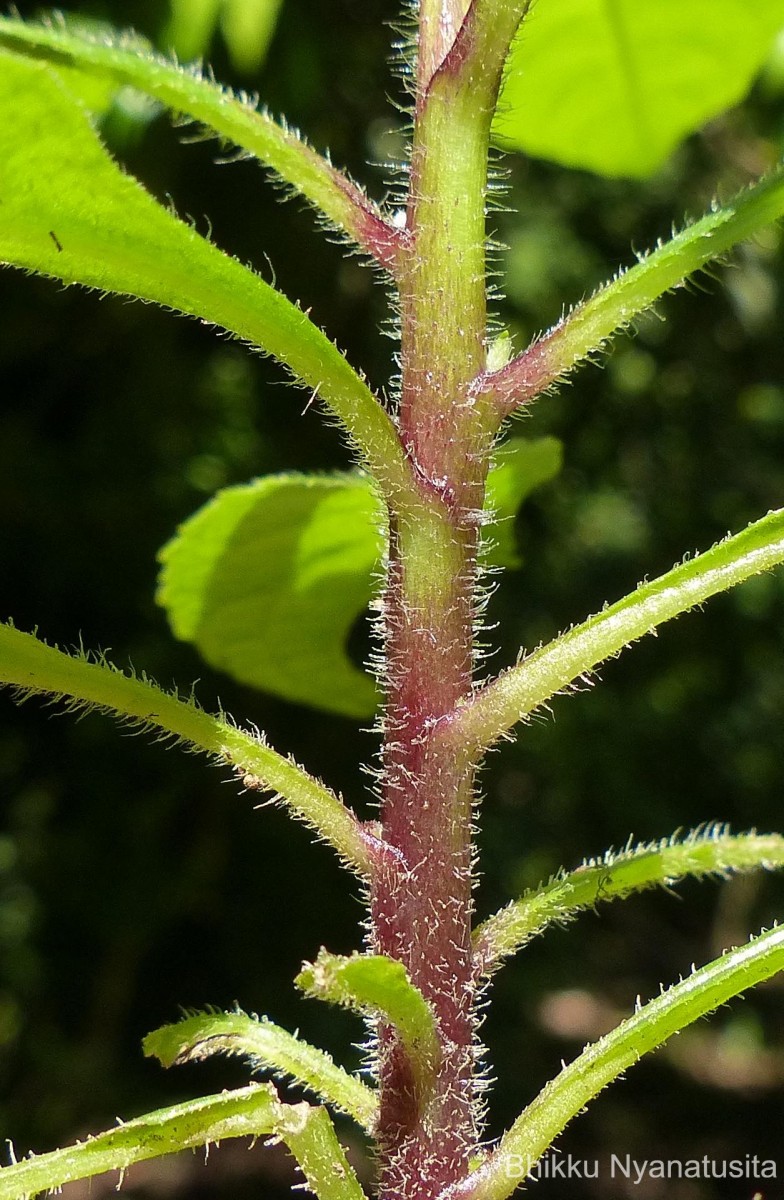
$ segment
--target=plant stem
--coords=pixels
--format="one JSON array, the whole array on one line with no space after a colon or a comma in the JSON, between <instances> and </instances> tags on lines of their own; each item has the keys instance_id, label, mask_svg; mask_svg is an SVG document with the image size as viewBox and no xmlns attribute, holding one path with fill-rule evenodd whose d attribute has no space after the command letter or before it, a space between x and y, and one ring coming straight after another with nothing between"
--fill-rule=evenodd
<instances>
[{"instance_id":1,"label":"plant stem","mask_svg":"<svg viewBox=\"0 0 784 1200\"><path fill-rule=\"evenodd\" d=\"M490 450L495 430L495 413L470 400L469 386L484 366L486 322L484 217L489 130L493 96L478 104L470 86L474 65L471 56L451 53L467 7L464 2L425 0L421 7L416 105L407 222L410 250L399 276L402 374L399 416L401 438L420 484L421 504L391 511L389 565L383 622L386 699L384 722L382 823L384 838L397 852L376 873L372 895L372 948L404 963L413 982L433 1008L441 1042L441 1065L427 1103L421 1110L411 1059L389 1025L380 1030L380 1200L427 1200L463 1176L475 1145L475 999L470 932L472 771L462 771L454 755L430 737L433 726L471 693L476 602L478 530Z\"/></svg>"}]
</instances>

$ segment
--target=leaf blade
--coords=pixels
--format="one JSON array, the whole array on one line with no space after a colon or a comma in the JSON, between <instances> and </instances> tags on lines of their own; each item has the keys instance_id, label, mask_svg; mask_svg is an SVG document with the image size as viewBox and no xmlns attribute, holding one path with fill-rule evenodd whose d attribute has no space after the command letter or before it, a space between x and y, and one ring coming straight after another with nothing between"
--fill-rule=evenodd
<instances>
[{"instance_id":1,"label":"leaf blade","mask_svg":"<svg viewBox=\"0 0 784 1200\"><path fill-rule=\"evenodd\" d=\"M759 0L752 8L742 0L657 0L656 4L641 4L633 0L553 0L533 10L507 60L506 78L493 127L499 145L605 175L644 178L656 171L683 138L744 97L783 23L779 0Z\"/></svg>"},{"instance_id":2,"label":"leaf blade","mask_svg":"<svg viewBox=\"0 0 784 1200\"><path fill-rule=\"evenodd\" d=\"M29 24L12 17L0 17L0 47L64 68L115 80L118 85L136 88L177 113L185 114L260 160L386 266L392 268L400 251L401 235L357 186L285 126L274 121L269 114L204 78L195 69L183 68L159 55L146 52L134 34L120 34L116 38L88 36L86 29L75 32L68 26Z\"/></svg>"},{"instance_id":3,"label":"leaf blade","mask_svg":"<svg viewBox=\"0 0 784 1200\"><path fill-rule=\"evenodd\" d=\"M276 475L263 477L248 484L224 490L189 519L159 554L162 565L157 600L166 610L176 637L195 644L206 661L247 684L298 702L359 719L371 716L378 700L372 680L349 661L344 648L352 625L371 600L373 575L383 552L384 510L367 478L354 473L331 476Z\"/></svg>"},{"instance_id":4,"label":"leaf blade","mask_svg":"<svg viewBox=\"0 0 784 1200\"><path fill-rule=\"evenodd\" d=\"M332 342L297 306L238 261L226 255L161 206L133 179L121 171L103 148L84 111L45 64L19 59L0 49L0 111L14 112L14 119L0 122L0 192L3 202L3 221L0 225L0 262L72 283L149 300L216 325L274 356L329 405L362 453L383 490L410 497L414 490L409 469L391 418Z\"/></svg>"},{"instance_id":5,"label":"leaf blade","mask_svg":"<svg viewBox=\"0 0 784 1200\"><path fill-rule=\"evenodd\" d=\"M553 479L563 467L563 447L559 439L552 437L533 439L512 436L496 450L487 480L485 508L493 517L489 544L484 554L484 560L488 565L518 569L524 563L515 543L513 520L523 503L534 490Z\"/></svg>"}]
</instances>

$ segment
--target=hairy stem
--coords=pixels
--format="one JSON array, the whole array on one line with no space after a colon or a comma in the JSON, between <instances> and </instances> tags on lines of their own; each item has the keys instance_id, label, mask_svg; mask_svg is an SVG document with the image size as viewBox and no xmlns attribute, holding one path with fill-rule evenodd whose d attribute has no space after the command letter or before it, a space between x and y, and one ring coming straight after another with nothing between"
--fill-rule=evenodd
<instances>
[{"instance_id":1,"label":"hairy stem","mask_svg":"<svg viewBox=\"0 0 784 1200\"><path fill-rule=\"evenodd\" d=\"M476 1144L474 1079L475 1002L470 935L472 770L464 771L453 754L431 739L432 727L472 692L478 533L490 450L497 425L495 410L471 399L468 389L486 360L485 205L489 128L501 74L482 63L488 40L477 36L465 0L424 0L420 10L416 107L407 220L410 250L399 274L402 372L399 420L401 439L420 483L420 510L391 508L389 570L384 613L386 707L384 717L382 820L385 840L396 852L376 874L372 896L373 948L405 964L411 980L432 1007L441 1041L441 1061L431 1102L423 1115L405 1048L390 1025L381 1030L379 1139L382 1155L381 1200L427 1200L463 1175Z\"/></svg>"}]
</instances>

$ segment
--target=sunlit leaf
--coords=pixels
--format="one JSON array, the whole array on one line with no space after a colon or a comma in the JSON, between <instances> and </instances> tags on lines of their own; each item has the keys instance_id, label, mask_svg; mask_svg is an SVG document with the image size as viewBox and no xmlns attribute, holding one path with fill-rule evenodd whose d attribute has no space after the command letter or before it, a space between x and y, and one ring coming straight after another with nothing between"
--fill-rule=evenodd
<instances>
[{"instance_id":1,"label":"sunlit leaf","mask_svg":"<svg viewBox=\"0 0 784 1200\"><path fill-rule=\"evenodd\" d=\"M0 263L35 271L64 281L148 299L219 326L273 354L333 409L381 480L394 490L405 490L410 477L390 416L330 340L299 307L241 263L222 252L160 204L112 160L95 133L84 109L48 65L0 52L0 136ZM58 63L72 64L70 54L48 47L44 52Z\"/></svg>"},{"instance_id":2,"label":"sunlit leaf","mask_svg":"<svg viewBox=\"0 0 784 1200\"><path fill-rule=\"evenodd\" d=\"M513 47L495 121L495 135L502 146L612 176L646 177L658 168L682 139L743 98L770 51L777 32L784 26L782 0L580 0L538 0Z\"/></svg>"},{"instance_id":3,"label":"sunlit leaf","mask_svg":"<svg viewBox=\"0 0 784 1200\"><path fill-rule=\"evenodd\" d=\"M176 537L162 551L163 570L158 598L167 611L176 636L196 644L206 661L245 683L318 708L360 718L371 715L377 698L373 681L347 659L345 647L353 623L371 599L372 575L382 550L381 507L365 476L345 474L328 477L285 475L265 477L246 485L226 489L182 526Z\"/></svg>"}]
</instances>

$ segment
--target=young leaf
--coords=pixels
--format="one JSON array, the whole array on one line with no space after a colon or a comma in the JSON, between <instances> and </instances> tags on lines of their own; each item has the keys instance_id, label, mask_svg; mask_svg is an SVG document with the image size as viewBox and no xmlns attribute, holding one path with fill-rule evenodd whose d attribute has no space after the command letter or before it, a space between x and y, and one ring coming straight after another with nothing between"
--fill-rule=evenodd
<instances>
[{"instance_id":1,"label":"young leaf","mask_svg":"<svg viewBox=\"0 0 784 1200\"><path fill-rule=\"evenodd\" d=\"M262 162L296 190L367 252L392 270L403 250L403 236L355 184L307 145L295 132L274 121L266 112L189 69L149 52L134 35L123 34L115 38L89 36L86 30L25 23L17 19L0 17L0 47L50 63L55 67L114 81L118 86L129 86L144 92L172 110L198 122Z\"/></svg>"},{"instance_id":2,"label":"young leaf","mask_svg":"<svg viewBox=\"0 0 784 1200\"><path fill-rule=\"evenodd\" d=\"M646 177L656 170L683 138L743 98L761 67L782 24L781 0L659 0L655 3L624 0L552 0L535 6L510 54L493 130L500 146L611 176Z\"/></svg>"},{"instance_id":3,"label":"young leaf","mask_svg":"<svg viewBox=\"0 0 784 1200\"><path fill-rule=\"evenodd\" d=\"M784 509L775 511L748 526L746 530L715 545L712 549L682 564L650 583L644 583L632 593L536 651L477 691L473 697L458 706L451 718L436 731L435 737L447 739L457 752L471 760L539 706L639 638L710 597L784 562Z\"/></svg>"},{"instance_id":4,"label":"young leaf","mask_svg":"<svg viewBox=\"0 0 784 1200\"><path fill-rule=\"evenodd\" d=\"M352 625L371 600L372 576L384 549L384 510L367 479L356 473L325 477L289 475L268 476L242 486L225 489L187 521L161 553L162 568L158 595L177 637L195 644L206 661L243 682L297 702L356 718L371 717L377 698L373 681L346 658L346 643Z\"/></svg>"},{"instance_id":5,"label":"young leaf","mask_svg":"<svg viewBox=\"0 0 784 1200\"><path fill-rule=\"evenodd\" d=\"M271 749L261 738L240 730L223 716L216 717L203 712L192 698L185 702L176 695L165 692L145 677L127 676L103 659L86 655L71 656L7 624L0 623L0 683L15 687L22 695L34 693L66 698L73 709L95 708L116 715L143 729L153 729L231 765L241 774L246 786L274 791L298 817L302 819L335 848L341 857L361 873L370 872L369 845L358 820L335 794L291 760Z\"/></svg>"},{"instance_id":6,"label":"young leaf","mask_svg":"<svg viewBox=\"0 0 784 1200\"><path fill-rule=\"evenodd\" d=\"M669 887L687 877L727 876L760 868L771 869L784 867L784 837L776 834L759 835L754 832L733 836L722 825L695 831L681 841L674 837L652 845L641 845L616 853L609 850L600 860L592 859L574 871L561 874L545 885L527 892L478 926L474 934L474 949L478 975L489 975L502 961L554 924L563 924L600 902L624 897L655 886Z\"/></svg>"},{"instance_id":7,"label":"young leaf","mask_svg":"<svg viewBox=\"0 0 784 1200\"><path fill-rule=\"evenodd\" d=\"M217 325L274 355L331 407L362 452L384 490L414 492L409 469L391 418L325 334L293 303L236 260L228 257L165 209L110 159L80 106L47 66L0 52L0 112L8 114L0 123L0 189L3 217L0 227L0 261L61 279L153 301Z\"/></svg>"},{"instance_id":8,"label":"young leaf","mask_svg":"<svg viewBox=\"0 0 784 1200\"><path fill-rule=\"evenodd\" d=\"M549 481L560 472L562 465L562 444L557 438L547 437L536 439L512 437L496 450L487 483L486 508L494 517L485 560L489 565L502 567L519 568L523 562L515 543L513 520L524 501L536 488Z\"/></svg>"},{"instance_id":9,"label":"young leaf","mask_svg":"<svg viewBox=\"0 0 784 1200\"><path fill-rule=\"evenodd\" d=\"M378 1016L394 1027L407 1051L423 1099L427 1098L440 1063L441 1053L435 1020L430 1006L420 991L413 985L403 964L382 955L353 955L349 957L333 955L322 948L314 964L305 963L295 982L306 994L335 1003L362 1013Z\"/></svg>"},{"instance_id":10,"label":"young leaf","mask_svg":"<svg viewBox=\"0 0 784 1200\"><path fill-rule=\"evenodd\" d=\"M500 1141L485 1163L455 1186L442 1193L440 1200L507 1200L564 1128L597 1094L642 1057L688 1025L748 989L784 969L784 927L775 927L705 966L643 1006L608 1035L589 1046L540 1092Z\"/></svg>"},{"instance_id":11,"label":"young leaf","mask_svg":"<svg viewBox=\"0 0 784 1200\"><path fill-rule=\"evenodd\" d=\"M164 1067L200 1060L214 1054L236 1055L249 1059L254 1070L270 1070L281 1076L287 1076L352 1117L368 1132L372 1131L377 1112L377 1100L370 1088L335 1064L328 1054L280 1028L265 1018L260 1019L238 1012L228 1013L200 1013L153 1031L142 1041L145 1055L158 1058Z\"/></svg>"},{"instance_id":12,"label":"young leaf","mask_svg":"<svg viewBox=\"0 0 784 1200\"><path fill-rule=\"evenodd\" d=\"M192 1147L203 1146L229 1138L266 1136L274 1132L280 1119L282 1107L272 1084L253 1086L172 1106L120 1124L115 1128L60 1150L30 1157L0 1170L0 1200L20 1200L44 1191L55 1191L65 1183L94 1176L107 1171L119 1171L121 1176L132 1164Z\"/></svg>"}]
</instances>

